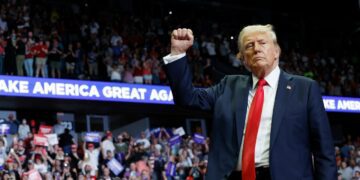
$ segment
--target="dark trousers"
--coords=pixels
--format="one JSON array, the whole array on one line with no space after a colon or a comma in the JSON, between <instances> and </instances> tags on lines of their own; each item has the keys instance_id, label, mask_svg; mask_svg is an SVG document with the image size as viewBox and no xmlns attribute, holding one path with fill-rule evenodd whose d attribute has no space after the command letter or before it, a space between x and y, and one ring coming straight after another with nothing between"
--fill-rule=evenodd
<instances>
[{"instance_id":1,"label":"dark trousers","mask_svg":"<svg viewBox=\"0 0 360 180\"><path fill-rule=\"evenodd\" d=\"M256 167L256 180L271 180L270 171L270 170L267 166L266 168L262 167L258 167L257 169ZM234 171L229 175L228 180L242 180L242 172L240 171Z\"/></svg>"}]
</instances>

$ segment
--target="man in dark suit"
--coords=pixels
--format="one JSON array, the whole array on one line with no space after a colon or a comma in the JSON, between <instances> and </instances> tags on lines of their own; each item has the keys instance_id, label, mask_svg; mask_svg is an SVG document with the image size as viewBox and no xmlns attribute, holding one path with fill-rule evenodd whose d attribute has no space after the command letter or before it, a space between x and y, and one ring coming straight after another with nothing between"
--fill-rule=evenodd
<instances>
[{"instance_id":1,"label":"man in dark suit","mask_svg":"<svg viewBox=\"0 0 360 180\"><path fill-rule=\"evenodd\" d=\"M216 180L223 179L253 180L257 179L288 180L298 179L305 180L319 179L324 180L331 180L336 179L336 168L334 148L329 124L322 100L318 85L315 81L307 78L288 74L280 69L278 65L281 50L277 42L276 35L271 25L253 25L245 27L240 33L238 41L240 58L247 69L251 71L252 75L232 75L226 76L217 84L209 88L193 88L192 83L192 78L187 62L186 51L192 46L194 37L191 29L177 29L172 32L171 39L171 54L163 57L174 98L176 104L191 107L212 111L214 119L212 123L214 130L212 134L208 168L206 179Z\"/></svg>"}]
</instances>

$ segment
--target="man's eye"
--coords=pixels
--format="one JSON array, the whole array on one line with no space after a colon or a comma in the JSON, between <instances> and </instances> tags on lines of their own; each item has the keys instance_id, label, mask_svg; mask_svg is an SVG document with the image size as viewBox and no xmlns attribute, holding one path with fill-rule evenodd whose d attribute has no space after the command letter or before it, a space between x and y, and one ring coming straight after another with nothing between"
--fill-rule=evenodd
<instances>
[{"instance_id":1,"label":"man's eye","mask_svg":"<svg viewBox=\"0 0 360 180\"><path fill-rule=\"evenodd\" d=\"M253 47L253 44L247 44L245 47L245 49L249 49L249 48Z\"/></svg>"}]
</instances>

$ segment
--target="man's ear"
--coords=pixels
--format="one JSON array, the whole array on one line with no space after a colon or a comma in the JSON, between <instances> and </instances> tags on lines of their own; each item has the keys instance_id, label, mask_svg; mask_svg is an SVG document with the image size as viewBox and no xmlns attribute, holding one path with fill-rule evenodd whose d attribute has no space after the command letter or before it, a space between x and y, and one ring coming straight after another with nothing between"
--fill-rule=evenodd
<instances>
[{"instance_id":1,"label":"man's ear","mask_svg":"<svg viewBox=\"0 0 360 180\"><path fill-rule=\"evenodd\" d=\"M238 52L236 56L237 59L242 60L243 60L243 56L241 52Z\"/></svg>"},{"instance_id":2,"label":"man's ear","mask_svg":"<svg viewBox=\"0 0 360 180\"><path fill-rule=\"evenodd\" d=\"M279 59L280 58L281 50L280 46L278 44L276 47L277 59Z\"/></svg>"}]
</instances>

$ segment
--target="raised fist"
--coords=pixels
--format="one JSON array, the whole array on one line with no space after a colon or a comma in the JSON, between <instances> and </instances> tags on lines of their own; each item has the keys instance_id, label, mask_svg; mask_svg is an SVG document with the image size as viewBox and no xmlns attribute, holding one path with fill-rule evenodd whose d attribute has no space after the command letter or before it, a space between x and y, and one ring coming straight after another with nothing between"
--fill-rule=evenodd
<instances>
[{"instance_id":1,"label":"raised fist","mask_svg":"<svg viewBox=\"0 0 360 180\"><path fill-rule=\"evenodd\" d=\"M191 29L181 28L178 29L174 30L173 31L171 35L171 55L175 55L183 53L187 53L186 52L190 46L191 47L193 44L194 37Z\"/></svg>"}]
</instances>

